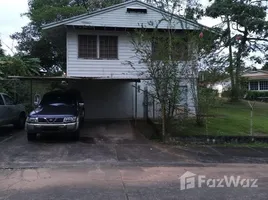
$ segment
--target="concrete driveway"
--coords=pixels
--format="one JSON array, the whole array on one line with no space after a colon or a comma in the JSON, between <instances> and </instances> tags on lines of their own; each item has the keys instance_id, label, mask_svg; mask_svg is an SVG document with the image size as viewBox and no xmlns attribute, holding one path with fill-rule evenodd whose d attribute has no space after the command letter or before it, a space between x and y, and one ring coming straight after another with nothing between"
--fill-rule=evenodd
<instances>
[{"instance_id":1,"label":"concrete driveway","mask_svg":"<svg viewBox=\"0 0 268 200\"><path fill-rule=\"evenodd\" d=\"M142 165L151 164L161 165L161 163L167 163L171 164L176 163L192 163L185 156L179 153L169 152L165 149L162 149L159 145L151 143L135 130L129 121L118 121L116 122L89 123L82 129L80 141L76 142L68 139L68 137L42 136L35 142L28 142L26 138L26 134L23 130L5 141L4 139L0 144L0 167L5 168L46 167L73 166L82 166L90 164L125 165L133 163Z\"/></svg>"},{"instance_id":2,"label":"concrete driveway","mask_svg":"<svg viewBox=\"0 0 268 200\"><path fill-rule=\"evenodd\" d=\"M83 129L80 141L75 142L59 137L41 137L37 142L29 143L26 139L25 131L17 132L10 129L6 135L0 132L4 139L0 143L0 199L15 200L31 199L38 200L48 199L53 200L79 200L98 199L131 200L146 199L154 200L159 199L226 200L267 199L267 191L268 177L266 164L226 164L208 163L208 158L212 158L217 162L219 155L215 155L211 149L201 148L194 151L176 146L167 146L153 143L145 139L133 128L129 122L117 122L91 123ZM185 190L181 190L182 184L179 179L186 171L196 174L194 181L198 180L198 175L206 176L207 180L233 176L244 178L249 180L258 179L258 187L251 188L242 186L217 188L204 185L200 188L196 182L195 188Z\"/></svg>"}]
</instances>

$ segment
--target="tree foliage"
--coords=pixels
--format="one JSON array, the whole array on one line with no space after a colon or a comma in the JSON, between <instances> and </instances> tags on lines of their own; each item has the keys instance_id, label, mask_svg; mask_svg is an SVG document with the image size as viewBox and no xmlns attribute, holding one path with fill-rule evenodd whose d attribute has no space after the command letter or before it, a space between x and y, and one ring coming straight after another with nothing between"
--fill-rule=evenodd
<instances>
[{"instance_id":1,"label":"tree foliage","mask_svg":"<svg viewBox=\"0 0 268 200\"><path fill-rule=\"evenodd\" d=\"M0 42L0 57L3 56L4 56L4 49L2 48L1 39Z\"/></svg>"},{"instance_id":2,"label":"tree foliage","mask_svg":"<svg viewBox=\"0 0 268 200\"><path fill-rule=\"evenodd\" d=\"M0 78L8 78L8 76L26 76L39 75L40 70L39 59L33 58L22 57L17 55L13 56L6 56L0 57Z\"/></svg>"},{"instance_id":3,"label":"tree foliage","mask_svg":"<svg viewBox=\"0 0 268 200\"><path fill-rule=\"evenodd\" d=\"M194 94L197 95L196 90L197 82L195 81L197 78L197 54L206 55L212 48L212 43L207 41L215 36L213 36L204 30L206 34L206 38L200 40L198 36L200 32L192 31L178 31L173 27L177 25L174 21L174 16L178 15L183 9L181 0L167 0L163 1L153 0L148 2L153 4L162 10L167 11L172 14L164 12L162 18L159 22L160 23L164 21L167 25L167 29L159 31L158 24L154 24L151 22L147 22L151 25L153 25L154 29L150 31L145 28L137 31L133 34L132 41L134 52L140 62L145 64L147 69L141 74L149 77L151 81L148 82L150 93L157 101L161 108L162 132L162 138L164 141L170 123L176 116L177 118L175 111L180 103L180 93L179 86L181 83L188 84L187 82L193 82ZM192 9L191 18L188 12L188 18L193 19L197 18L196 12L198 9L194 10L194 5L188 7ZM179 20L176 22L179 23L184 27L182 23L187 23L187 19L183 22ZM199 52L197 46L200 45Z\"/></svg>"},{"instance_id":4,"label":"tree foliage","mask_svg":"<svg viewBox=\"0 0 268 200\"><path fill-rule=\"evenodd\" d=\"M38 58L40 59L40 64L48 73L52 74L53 70L52 69L56 66L64 71L66 68L66 36L64 30L55 31L53 34L48 36L46 33L42 32L41 26L45 24L65 19L74 16L98 9L106 7L114 4L122 2L122 0L29 0L29 10L27 13L23 13L30 19L30 23L27 26L23 27L21 32L14 33L10 38L17 40L18 43L17 50L25 55Z\"/></svg>"},{"instance_id":5,"label":"tree foliage","mask_svg":"<svg viewBox=\"0 0 268 200\"><path fill-rule=\"evenodd\" d=\"M232 99L237 101L240 96L240 77L246 66L244 60L249 58L256 63L260 64L265 62L263 55L264 55L268 47L266 38L268 35L268 23L266 19L266 15L267 7L262 4L266 1L236 0L215 0L210 7L207 8L206 15L215 18L220 17L222 21L220 25L223 33L219 39L217 49L224 49L228 48L228 54L219 54L218 58L225 60L228 64L227 70L230 76L232 84ZM253 55L252 53L259 52L260 56Z\"/></svg>"}]
</instances>

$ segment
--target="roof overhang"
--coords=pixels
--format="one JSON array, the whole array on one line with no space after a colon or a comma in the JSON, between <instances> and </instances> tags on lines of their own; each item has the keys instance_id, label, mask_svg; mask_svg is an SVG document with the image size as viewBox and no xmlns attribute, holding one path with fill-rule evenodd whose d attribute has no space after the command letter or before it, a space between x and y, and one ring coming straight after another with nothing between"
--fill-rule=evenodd
<instances>
[{"instance_id":1,"label":"roof overhang","mask_svg":"<svg viewBox=\"0 0 268 200\"><path fill-rule=\"evenodd\" d=\"M144 78L126 77L120 77L116 78L112 77L67 77L69 76L64 77L60 76L50 77L36 77L18 76L9 76L8 78L12 80L27 80L44 81L81 81L86 80L91 81L95 80L100 80L121 81L135 82L139 82L142 80L151 80L148 78Z\"/></svg>"},{"instance_id":2,"label":"roof overhang","mask_svg":"<svg viewBox=\"0 0 268 200\"><path fill-rule=\"evenodd\" d=\"M249 80L257 80L255 81L260 80L268 80L268 75L264 76L243 76L243 77L248 79Z\"/></svg>"}]
</instances>

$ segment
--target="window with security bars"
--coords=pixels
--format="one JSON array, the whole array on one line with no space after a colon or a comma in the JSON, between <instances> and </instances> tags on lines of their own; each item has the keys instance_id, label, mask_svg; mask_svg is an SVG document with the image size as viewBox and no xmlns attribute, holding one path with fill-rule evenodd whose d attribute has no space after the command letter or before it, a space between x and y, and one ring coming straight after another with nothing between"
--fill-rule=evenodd
<instances>
[{"instance_id":1,"label":"window with security bars","mask_svg":"<svg viewBox=\"0 0 268 200\"><path fill-rule=\"evenodd\" d=\"M260 90L268 90L268 81L260 81Z\"/></svg>"},{"instance_id":2,"label":"window with security bars","mask_svg":"<svg viewBox=\"0 0 268 200\"><path fill-rule=\"evenodd\" d=\"M258 90L258 82L257 81L254 81L250 82L250 90Z\"/></svg>"},{"instance_id":3,"label":"window with security bars","mask_svg":"<svg viewBox=\"0 0 268 200\"><path fill-rule=\"evenodd\" d=\"M78 38L78 57L81 58L88 59L92 59L97 58L97 36L91 35L79 35Z\"/></svg>"},{"instance_id":4,"label":"window with security bars","mask_svg":"<svg viewBox=\"0 0 268 200\"><path fill-rule=\"evenodd\" d=\"M102 59L117 59L118 57L118 37L116 36L99 36L99 58Z\"/></svg>"}]
</instances>

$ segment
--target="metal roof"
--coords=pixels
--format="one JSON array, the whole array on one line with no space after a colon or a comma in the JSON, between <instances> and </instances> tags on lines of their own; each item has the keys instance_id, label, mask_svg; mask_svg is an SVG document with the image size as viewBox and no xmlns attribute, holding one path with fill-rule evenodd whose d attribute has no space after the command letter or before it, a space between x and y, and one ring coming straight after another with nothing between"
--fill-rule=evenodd
<instances>
[{"instance_id":1,"label":"metal roof","mask_svg":"<svg viewBox=\"0 0 268 200\"><path fill-rule=\"evenodd\" d=\"M131 0L133 1L128 1L118 4L105 8L92 12L83 14L59 21L50 23L43 26L42 27L43 30L45 30L60 26L69 23L84 19L85 18L107 12L108 11L114 10L116 9L132 3L134 2L140 4L141 6L145 6L153 10L162 14L167 14L171 15L176 18L180 20L182 20L195 26L201 27L199 28L201 29L205 29L211 31L212 31L212 29L193 20L188 19L182 16L173 14L166 11L164 11L149 4L142 2L138 0Z\"/></svg>"}]
</instances>

